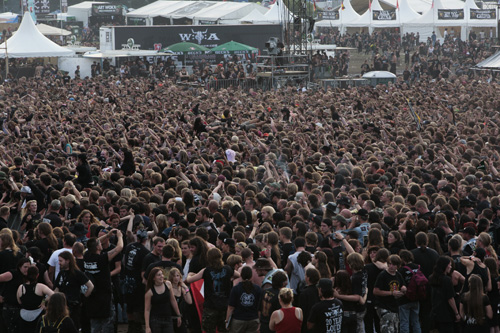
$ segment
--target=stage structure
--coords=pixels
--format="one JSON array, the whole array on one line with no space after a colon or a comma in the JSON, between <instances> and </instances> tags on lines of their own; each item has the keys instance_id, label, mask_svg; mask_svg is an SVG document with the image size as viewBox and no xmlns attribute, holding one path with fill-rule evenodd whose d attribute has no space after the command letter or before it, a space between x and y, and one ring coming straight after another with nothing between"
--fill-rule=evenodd
<instances>
[{"instance_id":1,"label":"stage structure","mask_svg":"<svg viewBox=\"0 0 500 333\"><path fill-rule=\"evenodd\" d=\"M258 73L257 74L258 86L265 90L283 87L287 85L307 87L310 85L310 64L313 51L312 48L312 33L315 23L313 6L306 0L277 0L266 15L268 17L278 17L282 30L282 35L269 38L265 45L263 54L257 58Z\"/></svg>"}]
</instances>

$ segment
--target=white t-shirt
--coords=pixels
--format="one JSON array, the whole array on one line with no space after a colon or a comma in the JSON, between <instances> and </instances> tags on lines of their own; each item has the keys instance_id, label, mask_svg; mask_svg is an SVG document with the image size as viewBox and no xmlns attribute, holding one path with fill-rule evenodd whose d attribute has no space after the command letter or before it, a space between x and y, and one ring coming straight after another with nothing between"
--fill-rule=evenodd
<instances>
[{"instance_id":1,"label":"white t-shirt","mask_svg":"<svg viewBox=\"0 0 500 333\"><path fill-rule=\"evenodd\" d=\"M63 248L53 252L47 263L51 266L54 267L55 267L55 271L54 280L56 279L59 273L60 269L58 258L59 254L63 252L67 251L71 252L72 250L73 249Z\"/></svg>"}]
</instances>

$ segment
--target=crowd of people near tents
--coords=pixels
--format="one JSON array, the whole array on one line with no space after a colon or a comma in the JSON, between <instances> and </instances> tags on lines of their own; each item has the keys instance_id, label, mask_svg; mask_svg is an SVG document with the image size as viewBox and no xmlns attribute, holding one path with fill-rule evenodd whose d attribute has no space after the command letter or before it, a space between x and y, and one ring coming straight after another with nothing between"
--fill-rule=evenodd
<instances>
[{"instance_id":1,"label":"crowd of people near tents","mask_svg":"<svg viewBox=\"0 0 500 333\"><path fill-rule=\"evenodd\" d=\"M316 91L287 87L273 91L226 89L215 91L177 86L173 81L147 78L108 77L68 80L48 74L42 79L7 80L0 89L3 135L0 139L0 280L3 332L43 332L57 329L61 332L113 332L119 323L128 323L128 332L174 332L269 332L419 332L498 331L498 258L500 202L498 84L495 78L451 74L447 79L423 76L410 87L400 79L396 84Z\"/></svg>"}]
</instances>

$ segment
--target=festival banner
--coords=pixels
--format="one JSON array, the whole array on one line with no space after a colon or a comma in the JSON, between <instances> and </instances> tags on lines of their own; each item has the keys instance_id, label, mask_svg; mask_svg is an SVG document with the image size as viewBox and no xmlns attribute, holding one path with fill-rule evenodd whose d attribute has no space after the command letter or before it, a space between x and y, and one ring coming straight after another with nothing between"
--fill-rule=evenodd
<instances>
[{"instance_id":1,"label":"festival banner","mask_svg":"<svg viewBox=\"0 0 500 333\"><path fill-rule=\"evenodd\" d=\"M438 20L460 20L464 19L464 10L462 9L438 9Z\"/></svg>"},{"instance_id":2,"label":"festival banner","mask_svg":"<svg viewBox=\"0 0 500 333\"><path fill-rule=\"evenodd\" d=\"M320 11L322 12L318 12L318 20L339 20L339 11Z\"/></svg>"},{"instance_id":3,"label":"festival banner","mask_svg":"<svg viewBox=\"0 0 500 333\"><path fill-rule=\"evenodd\" d=\"M373 10L372 13L372 17L374 21L389 21L396 20L396 11L392 10Z\"/></svg>"},{"instance_id":4,"label":"festival banner","mask_svg":"<svg viewBox=\"0 0 500 333\"><path fill-rule=\"evenodd\" d=\"M470 9L470 19L482 20L489 19L496 19L496 9Z\"/></svg>"},{"instance_id":5,"label":"festival banner","mask_svg":"<svg viewBox=\"0 0 500 333\"><path fill-rule=\"evenodd\" d=\"M122 6L120 5L108 4L93 4L92 7L92 14L93 16L114 15L121 15L122 13Z\"/></svg>"}]
</instances>

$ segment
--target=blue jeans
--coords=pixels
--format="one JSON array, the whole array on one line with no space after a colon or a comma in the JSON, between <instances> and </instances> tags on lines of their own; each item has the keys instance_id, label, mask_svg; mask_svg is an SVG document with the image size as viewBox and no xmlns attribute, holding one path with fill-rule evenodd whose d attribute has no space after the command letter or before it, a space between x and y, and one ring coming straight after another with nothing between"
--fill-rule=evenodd
<instances>
[{"instance_id":1,"label":"blue jeans","mask_svg":"<svg viewBox=\"0 0 500 333\"><path fill-rule=\"evenodd\" d=\"M416 302L412 302L405 304L399 306L399 310L400 330L401 333L410 333L410 323L411 325L413 333L421 333L421 329L419 321L419 301Z\"/></svg>"}]
</instances>

